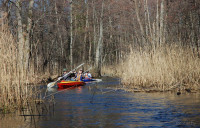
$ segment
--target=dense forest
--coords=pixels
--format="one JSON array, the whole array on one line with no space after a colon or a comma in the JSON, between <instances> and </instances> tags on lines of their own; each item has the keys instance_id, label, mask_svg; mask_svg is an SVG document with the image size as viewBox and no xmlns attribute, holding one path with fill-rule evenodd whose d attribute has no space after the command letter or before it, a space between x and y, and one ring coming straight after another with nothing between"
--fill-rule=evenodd
<instances>
[{"instance_id":1,"label":"dense forest","mask_svg":"<svg viewBox=\"0 0 200 128\"><path fill-rule=\"evenodd\" d=\"M59 74L63 68L73 69L77 65L83 62L96 67L96 73L100 76L102 67L108 67L105 72L111 71L118 74L122 77L125 76L124 83L126 85L134 84L135 85L161 85L163 90L165 84L174 85L191 82L199 85L199 76L200 70L198 66L200 63L199 59L200 55L200 0L1 0L0 3L0 58L1 62L0 66L1 70L0 81L6 81L11 79L10 85L15 84L29 83L30 78L34 78L34 76L48 73L51 74ZM131 72L135 74L131 76Z\"/></svg>"},{"instance_id":2,"label":"dense forest","mask_svg":"<svg viewBox=\"0 0 200 128\"><path fill-rule=\"evenodd\" d=\"M200 26L199 7L200 2L197 0L143 0L125 0L121 1L117 0L63 0L3 0L1 3L1 17L8 21L9 29L17 42L16 46L18 49L21 60L21 65L24 65L25 70L30 70L30 68L34 68L34 72L60 71L64 67L74 67L75 64L82 62L86 62L90 64L95 64L95 60L102 61L100 65L107 65L117 63L126 56L130 49L130 47L139 48L149 47L153 48L163 43L181 43L181 45L192 47L195 52L199 52L199 30Z\"/></svg>"}]
</instances>

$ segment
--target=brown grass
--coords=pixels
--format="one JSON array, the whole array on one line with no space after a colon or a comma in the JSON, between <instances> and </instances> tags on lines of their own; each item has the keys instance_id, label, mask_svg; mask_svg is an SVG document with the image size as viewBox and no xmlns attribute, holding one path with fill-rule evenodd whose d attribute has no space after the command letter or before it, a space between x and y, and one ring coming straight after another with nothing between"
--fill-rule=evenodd
<instances>
[{"instance_id":1,"label":"brown grass","mask_svg":"<svg viewBox=\"0 0 200 128\"><path fill-rule=\"evenodd\" d=\"M21 107L24 105L34 97L36 93L34 92L33 94L34 88L33 86L29 86L25 83L28 81L27 76L20 75L19 73L17 59L17 44L14 39L8 28L10 28L5 24L1 24L0 27L0 112L2 112L6 113Z\"/></svg>"},{"instance_id":2,"label":"brown grass","mask_svg":"<svg viewBox=\"0 0 200 128\"><path fill-rule=\"evenodd\" d=\"M127 88L132 88L149 89L166 91L167 90L171 90L175 88L180 88L187 89L185 88L194 89L200 89L200 58L198 58L197 53L194 53L192 49L187 47L183 47L175 44L170 46L168 45L158 47L154 50L146 51L139 52L132 49L126 60L114 68L112 70L110 67L112 73L117 75L121 77L123 85Z\"/></svg>"}]
</instances>

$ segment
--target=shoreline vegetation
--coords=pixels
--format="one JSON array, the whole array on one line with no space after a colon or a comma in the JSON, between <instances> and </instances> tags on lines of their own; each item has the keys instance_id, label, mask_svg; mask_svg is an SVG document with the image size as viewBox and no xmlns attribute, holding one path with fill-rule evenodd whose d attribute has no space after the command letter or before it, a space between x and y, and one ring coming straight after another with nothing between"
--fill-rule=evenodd
<instances>
[{"instance_id":1,"label":"shoreline vegetation","mask_svg":"<svg viewBox=\"0 0 200 128\"><path fill-rule=\"evenodd\" d=\"M33 75L31 72L27 73L24 71L19 70L19 64L17 58L18 53L17 55L16 43L13 37L8 28L9 28L7 24L1 24L0 29L0 70L1 68L0 75L0 113L8 113L27 107L28 104L33 103L36 99L40 99L39 98L38 96L39 92L33 84L29 84L30 82L30 77L33 81ZM36 82L36 78L34 81Z\"/></svg>"},{"instance_id":2,"label":"shoreline vegetation","mask_svg":"<svg viewBox=\"0 0 200 128\"><path fill-rule=\"evenodd\" d=\"M163 91L161 92L168 91L176 91L178 92L183 91L192 92L196 92L200 90L200 67L199 69L200 62L200 58L197 52L195 53L193 48L188 47L184 47L180 45L174 43L171 45L162 45L155 48L151 50L142 50L138 51L131 48L130 51L131 51L124 61L120 62L117 66L110 66L110 68L106 67L103 68L103 73L107 74L111 74L114 76L120 77L124 88L130 91L141 91L150 92Z\"/></svg>"}]
</instances>

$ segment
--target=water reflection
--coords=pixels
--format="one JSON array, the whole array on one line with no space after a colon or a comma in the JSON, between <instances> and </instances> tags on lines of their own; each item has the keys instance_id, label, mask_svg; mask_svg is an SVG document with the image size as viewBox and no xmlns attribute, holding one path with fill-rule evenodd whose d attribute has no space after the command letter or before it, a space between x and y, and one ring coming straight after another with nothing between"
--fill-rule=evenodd
<instances>
[{"instance_id":1,"label":"water reflection","mask_svg":"<svg viewBox=\"0 0 200 128\"><path fill-rule=\"evenodd\" d=\"M112 91L110 87L114 89L117 83L115 79L108 79L107 81L103 80L102 82L93 84L93 83L88 84L82 87L64 90L57 93L57 89L47 93L48 95L56 92L55 97L56 104L55 109L54 115L42 117L43 118L37 119L36 123L38 128L53 128L57 127L61 128L74 127L106 127L110 128L115 127L177 127L200 127L199 117L200 113L200 94L183 94L178 96L172 93L129 93L122 90ZM6 126L0 125L1 128ZM25 125L21 125L21 127L25 127ZM32 127L32 125L28 125L28 127Z\"/></svg>"}]
</instances>

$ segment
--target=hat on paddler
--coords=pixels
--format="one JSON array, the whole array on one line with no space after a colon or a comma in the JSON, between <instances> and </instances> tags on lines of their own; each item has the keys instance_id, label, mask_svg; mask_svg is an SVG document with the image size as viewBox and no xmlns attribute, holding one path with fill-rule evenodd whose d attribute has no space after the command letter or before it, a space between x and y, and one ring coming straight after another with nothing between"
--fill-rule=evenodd
<instances>
[{"instance_id":1,"label":"hat on paddler","mask_svg":"<svg viewBox=\"0 0 200 128\"><path fill-rule=\"evenodd\" d=\"M63 72L66 72L68 70L65 68L64 67Z\"/></svg>"}]
</instances>

